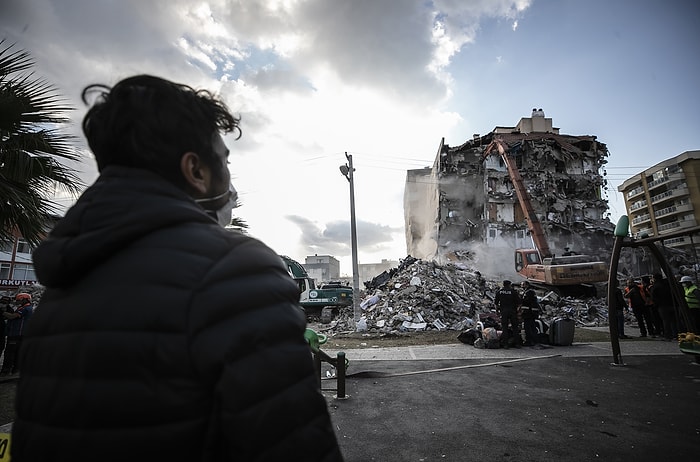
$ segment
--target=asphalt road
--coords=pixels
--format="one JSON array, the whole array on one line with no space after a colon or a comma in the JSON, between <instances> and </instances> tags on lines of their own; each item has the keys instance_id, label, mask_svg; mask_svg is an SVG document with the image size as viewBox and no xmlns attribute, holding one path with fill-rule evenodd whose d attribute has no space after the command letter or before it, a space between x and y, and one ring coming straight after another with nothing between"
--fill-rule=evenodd
<instances>
[{"instance_id":1,"label":"asphalt road","mask_svg":"<svg viewBox=\"0 0 700 462\"><path fill-rule=\"evenodd\" d=\"M568 356L555 353L576 351L575 347L525 353L518 358L500 357L457 359L387 360L352 360L345 386L346 399L336 399L336 380L323 380L322 385L346 462L383 461L577 461L663 461L681 458L694 460L700 456L700 366L691 356L680 354L625 355L624 366L612 365L610 356ZM12 422L16 379L2 379L0 383L0 424Z\"/></svg>"},{"instance_id":2,"label":"asphalt road","mask_svg":"<svg viewBox=\"0 0 700 462\"><path fill-rule=\"evenodd\" d=\"M0 426L13 422L14 418L14 403L17 379L15 378L9 379L3 378L0 382Z\"/></svg>"},{"instance_id":3,"label":"asphalt road","mask_svg":"<svg viewBox=\"0 0 700 462\"><path fill-rule=\"evenodd\" d=\"M664 461L679 457L696 459L700 454L700 366L688 355L661 356L626 356L624 366L612 366L610 357L571 357L553 356L510 362L506 359L419 361L366 361L352 363L346 382L347 400L334 399L335 380L324 380L322 384L346 461L558 461ZM432 372L420 371L446 369Z\"/></svg>"}]
</instances>

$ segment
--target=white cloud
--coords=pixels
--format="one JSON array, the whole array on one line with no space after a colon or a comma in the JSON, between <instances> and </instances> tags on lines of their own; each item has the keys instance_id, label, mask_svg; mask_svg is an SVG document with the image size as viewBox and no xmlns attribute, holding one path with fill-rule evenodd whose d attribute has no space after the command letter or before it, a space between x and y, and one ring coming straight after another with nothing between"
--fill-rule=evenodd
<instances>
[{"instance_id":1,"label":"white cloud","mask_svg":"<svg viewBox=\"0 0 700 462\"><path fill-rule=\"evenodd\" d=\"M347 254L349 205L348 185L337 169L345 162L344 151L352 152L357 170L356 197L361 261L368 262L405 257L402 199L406 170L431 165L440 137L462 120L458 114L444 110L455 83L450 74L450 62L466 44L473 43L482 17L501 17L513 20L528 7L529 1L402 1L286 0L248 2L168 0L105 2L86 0L6 0L0 24L17 44L31 53L38 63L37 73L56 83L63 93L76 102L76 128L84 110L77 100L81 89L89 83L112 83L134 73L149 73L220 92L233 111L243 116L243 139L229 142L233 176L244 206L236 211L251 224L251 232L281 252L302 259L306 252Z\"/></svg>"}]
</instances>

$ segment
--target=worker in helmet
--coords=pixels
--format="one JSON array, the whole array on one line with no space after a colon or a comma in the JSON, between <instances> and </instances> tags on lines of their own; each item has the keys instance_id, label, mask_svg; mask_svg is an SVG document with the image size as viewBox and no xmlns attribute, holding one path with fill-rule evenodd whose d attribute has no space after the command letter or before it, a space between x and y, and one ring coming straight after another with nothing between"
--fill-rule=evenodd
<instances>
[{"instance_id":1,"label":"worker in helmet","mask_svg":"<svg viewBox=\"0 0 700 462\"><path fill-rule=\"evenodd\" d=\"M18 373L17 364L18 355L22 340L23 333L28 322L33 312L32 296L27 293L18 293L15 297L15 306L13 310L1 313L7 321L6 329L7 337L7 343L5 351L4 360L0 372L0 376L6 376L10 374Z\"/></svg>"},{"instance_id":2,"label":"worker in helmet","mask_svg":"<svg viewBox=\"0 0 700 462\"><path fill-rule=\"evenodd\" d=\"M538 346L536 320L538 319L540 311L540 305L536 293L528 281L523 281L521 285L523 292L521 308L522 317L525 336L525 346Z\"/></svg>"},{"instance_id":3,"label":"worker in helmet","mask_svg":"<svg viewBox=\"0 0 700 462\"><path fill-rule=\"evenodd\" d=\"M684 289L685 299L689 309L690 317L692 324L691 326L687 326L687 329L696 333L700 333L700 293L693 279L689 276L683 276L680 281Z\"/></svg>"}]
</instances>

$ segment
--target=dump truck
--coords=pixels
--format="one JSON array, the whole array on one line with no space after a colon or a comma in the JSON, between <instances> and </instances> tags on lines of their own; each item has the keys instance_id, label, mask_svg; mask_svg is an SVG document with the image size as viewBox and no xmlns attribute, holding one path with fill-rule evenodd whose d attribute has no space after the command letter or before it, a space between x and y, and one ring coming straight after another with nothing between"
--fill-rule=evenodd
<instances>
[{"instance_id":1,"label":"dump truck","mask_svg":"<svg viewBox=\"0 0 700 462\"><path fill-rule=\"evenodd\" d=\"M328 323L338 314L339 310L343 307L351 306L353 302L353 289L350 287L338 282L334 282L322 285L317 287L314 279L310 277L305 269L300 263L289 257L284 255L280 255L285 264L290 275L298 284L300 292L300 304L310 321L319 320L324 323Z\"/></svg>"},{"instance_id":2,"label":"dump truck","mask_svg":"<svg viewBox=\"0 0 700 462\"><path fill-rule=\"evenodd\" d=\"M595 295L595 288L593 284L607 281L608 275L608 269L607 264L588 255L576 254L555 256L551 251L540 221L534 209L522 177L517 167L515 160L510 154L510 148L503 140L495 138L487 147L484 153L484 158L492 153L494 149L499 153L504 163L525 217L534 247L515 249L515 271L529 281L532 285L557 292L563 295Z\"/></svg>"}]
</instances>

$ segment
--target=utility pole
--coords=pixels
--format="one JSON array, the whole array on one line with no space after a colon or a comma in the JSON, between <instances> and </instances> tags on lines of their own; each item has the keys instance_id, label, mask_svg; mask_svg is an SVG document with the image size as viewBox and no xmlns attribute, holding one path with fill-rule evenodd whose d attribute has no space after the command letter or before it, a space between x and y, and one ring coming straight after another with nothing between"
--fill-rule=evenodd
<instances>
[{"instance_id":1,"label":"utility pole","mask_svg":"<svg viewBox=\"0 0 700 462\"><path fill-rule=\"evenodd\" d=\"M350 187L351 230L352 267L353 273L353 311L356 328L361 317L361 313L359 299L360 292L359 287L359 272L358 267L357 244L356 221L355 213L354 190L354 170L352 156L345 152L348 163L340 166L341 173L345 176L349 183Z\"/></svg>"}]
</instances>

